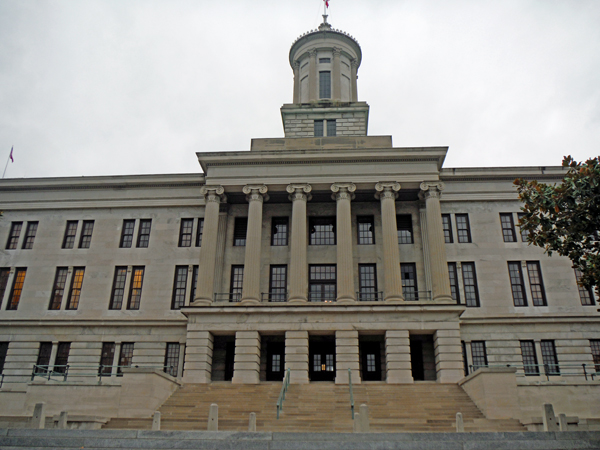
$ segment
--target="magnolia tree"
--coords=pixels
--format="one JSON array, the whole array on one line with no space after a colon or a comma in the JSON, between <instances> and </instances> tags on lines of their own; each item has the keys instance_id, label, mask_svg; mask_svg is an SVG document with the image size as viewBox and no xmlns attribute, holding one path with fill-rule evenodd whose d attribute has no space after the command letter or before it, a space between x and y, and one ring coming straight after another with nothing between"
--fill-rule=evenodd
<instances>
[{"instance_id":1,"label":"magnolia tree","mask_svg":"<svg viewBox=\"0 0 600 450\"><path fill-rule=\"evenodd\" d=\"M543 248L550 255L554 252L567 257L572 261L574 267L581 272L580 284L587 289L595 286L596 292L600 296L600 156L580 163L568 156L563 159L562 167L569 168L561 184L552 185L519 179L515 180L520 199L524 203L522 216L519 225L521 229L529 232L528 242Z\"/></svg>"}]
</instances>

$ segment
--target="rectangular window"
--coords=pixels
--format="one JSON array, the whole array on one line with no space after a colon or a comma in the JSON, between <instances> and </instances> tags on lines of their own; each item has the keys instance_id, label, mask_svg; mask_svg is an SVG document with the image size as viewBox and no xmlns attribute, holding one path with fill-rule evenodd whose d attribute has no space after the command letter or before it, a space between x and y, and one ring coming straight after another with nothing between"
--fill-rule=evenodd
<instances>
[{"instance_id":1,"label":"rectangular window","mask_svg":"<svg viewBox=\"0 0 600 450\"><path fill-rule=\"evenodd\" d=\"M273 217L271 227L271 246L288 246L288 239L289 221L288 217Z\"/></svg>"},{"instance_id":2,"label":"rectangular window","mask_svg":"<svg viewBox=\"0 0 600 450\"><path fill-rule=\"evenodd\" d=\"M50 360L52 349L52 342L41 342L39 347L38 356L36 363L35 373L47 373L49 370Z\"/></svg>"},{"instance_id":3,"label":"rectangular window","mask_svg":"<svg viewBox=\"0 0 600 450\"><path fill-rule=\"evenodd\" d=\"M69 294L66 306L66 310L77 310L80 298L85 269L84 267L78 267L73 269Z\"/></svg>"},{"instance_id":4,"label":"rectangular window","mask_svg":"<svg viewBox=\"0 0 600 450\"><path fill-rule=\"evenodd\" d=\"M171 309L176 310L180 309L185 306L185 299L187 280L188 266L176 266L172 299L172 304Z\"/></svg>"},{"instance_id":5,"label":"rectangular window","mask_svg":"<svg viewBox=\"0 0 600 450\"><path fill-rule=\"evenodd\" d=\"M135 224L135 220L131 219L127 219L123 221L122 234L120 244L120 248L131 248L132 246L134 232Z\"/></svg>"},{"instance_id":6,"label":"rectangular window","mask_svg":"<svg viewBox=\"0 0 600 450\"><path fill-rule=\"evenodd\" d=\"M193 269L192 282L190 296L190 303L194 301L196 292L196 287L198 279L199 266L194 264Z\"/></svg>"},{"instance_id":7,"label":"rectangular window","mask_svg":"<svg viewBox=\"0 0 600 450\"><path fill-rule=\"evenodd\" d=\"M12 222L8 240L7 239L6 249L17 249L21 230L22 228L23 222Z\"/></svg>"},{"instance_id":8,"label":"rectangular window","mask_svg":"<svg viewBox=\"0 0 600 450\"><path fill-rule=\"evenodd\" d=\"M336 265L309 265L309 301L314 302L333 302L336 298Z\"/></svg>"},{"instance_id":9,"label":"rectangular window","mask_svg":"<svg viewBox=\"0 0 600 450\"><path fill-rule=\"evenodd\" d=\"M7 306L7 310L17 310L20 300L26 274L26 268L17 268L15 271L13 283Z\"/></svg>"},{"instance_id":10,"label":"rectangular window","mask_svg":"<svg viewBox=\"0 0 600 450\"><path fill-rule=\"evenodd\" d=\"M319 63L329 63L331 62L331 58L319 58Z\"/></svg>"},{"instance_id":11,"label":"rectangular window","mask_svg":"<svg viewBox=\"0 0 600 450\"><path fill-rule=\"evenodd\" d=\"M198 220L198 224L196 238L196 247L201 247L202 241L203 232L204 224L204 218L199 218Z\"/></svg>"},{"instance_id":12,"label":"rectangular window","mask_svg":"<svg viewBox=\"0 0 600 450\"><path fill-rule=\"evenodd\" d=\"M25 249L32 249L33 247L34 240L36 236L38 226L38 222L34 222L28 222L27 224L25 236L22 248Z\"/></svg>"},{"instance_id":13,"label":"rectangular window","mask_svg":"<svg viewBox=\"0 0 600 450\"><path fill-rule=\"evenodd\" d=\"M521 227L520 226L520 231L522 242L527 242L528 236L529 236L529 232ZM525 213L518 213L518 218L520 222L525 215Z\"/></svg>"},{"instance_id":14,"label":"rectangular window","mask_svg":"<svg viewBox=\"0 0 600 450\"><path fill-rule=\"evenodd\" d=\"M314 120L314 137L323 137L324 135L324 121L322 120Z\"/></svg>"},{"instance_id":15,"label":"rectangular window","mask_svg":"<svg viewBox=\"0 0 600 450\"><path fill-rule=\"evenodd\" d=\"M442 222L445 241L445 243L453 243L453 237L451 219L451 215L449 214L442 214Z\"/></svg>"},{"instance_id":16,"label":"rectangular window","mask_svg":"<svg viewBox=\"0 0 600 450\"><path fill-rule=\"evenodd\" d=\"M543 284L541 272L540 263L536 262L528 261L527 264L528 274L533 305L536 306L547 306L544 287Z\"/></svg>"},{"instance_id":17,"label":"rectangular window","mask_svg":"<svg viewBox=\"0 0 600 450\"><path fill-rule=\"evenodd\" d=\"M62 247L64 249L70 249L74 248L75 239L77 231L78 225L78 221L67 221L63 242Z\"/></svg>"},{"instance_id":18,"label":"rectangular window","mask_svg":"<svg viewBox=\"0 0 600 450\"><path fill-rule=\"evenodd\" d=\"M236 217L234 224L234 239L233 246L246 246L247 228L248 221L247 217Z\"/></svg>"},{"instance_id":19,"label":"rectangular window","mask_svg":"<svg viewBox=\"0 0 600 450\"><path fill-rule=\"evenodd\" d=\"M545 373L551 375L560 375L560 371L556 352L554 340L542 340L541 343L542 358L544 366Z\"/></svg>"},{"instance_id":20,"label":"rectangular window","mask_svg":"<svg viewBox=\"0 0 600 450\"><path fill-rule=\"evenodd\" d=\"M110 376L112 371L112 366L114 361L115 349L115 343L106 342L102 344L101 358L100 360L99 375L107 376L106 375Z\"/></svg>"},{"instance_id":21,"label":"rectangular window","mask_svg":"<svg viewBox=\"0 0 600 450\"><path fill-rule=\"evenodd\" d=\"M582 306L591 306L595 305L593 290L592 288L586 288L578 284L581 278L582 274L580 270L575 268L575 274L580 298Z\"/></svg>"},{"instance_id":22,"label":"rectangular window","mask_svg":"<svg viewBox=\"0 0 600 450\"><path fill-rule=\"evenodd\" d=\"M8 283L8 281L10 273L10 269L6 268L1 268L0 271L0 305L1 305Z\"/></svg>"},{"instance_id":23,"label":"rectangular window","mask_svg":"<svg viewBox=\"0 0 600 450\"><path fill-rule=\"evenodd\" d=\"M513 218L513 213L500 213L501 226L504 242L516 242L516 235Z\"/></svg>"},{"instance_id":24,"label":"rectangular window","mask_svg":"<svg viewBox=\"0 0 600 450\"><path fill-rule=\"evenodd\" d=\"M419 300L418 293L417 281L416 276L416 265L413 263L401 263L401 269L402 287L404 299L407 301L415 301Z\"/></svg>"},{"instance_id":25,"label":"rectangular window","mask_svg":"<svg viewBox=\"0 0 600 450\"><path fill-rule=\"evenodd\" d=\"M397 215L397 224L398 244L410 244L414 243L413 238L412 215Z\"/></svg>"},{"instance_id":26,"label":"rectangular window","mask_svg":"<svg viewBox=\"0 0 600 450\"><path fill-rule=\"evenodd\" d=\"M144 267L133 267L132 272L132 276L129 295L127 309L132 310L138 310L140 307L142 288L144 273Z\"/></svg>"},{"instance_id":27,"label":"rectangular window","mask_svg":"<svg viewBox=\"0 0 600 450\"><path fill-rule=\"evenodd\" d=\"M92 236L94 225L94 220L84 220L83 223L81 235L79 243L79 248L86 249L90 247Z\"/></svg>"},{"instance_id":28,"label":"rectangular window","mask_svg":"<svg viewBox=\"0 0 600 450\"><path fill-rule=\"evenodd\" d=\"M174 377L177 377L178 373L180 347L180 343L167 343L166 348L164 367L164 372Z\"/></svg>"},{"instance_id":29,"label":"rectangular window","mask_svg":"<svg viewBox=\"0 0 600 450\"><path fill-rule=\"evenodd\" d=\"M376 267L376 264L359 264L359 301L378 301L377 292Z\"/></svg>"},{"instance_id":30,"label":"rectangular window","mask_svg":"<svg viewBox=\"0 0 600 450\"><path fill-rule=\"evenodd\" d=\"M331 71L319 71L319 99L327 99L331 98Z\"/></svg>"},{"instance_id":31,"label":"rectangular window","mask_svg":"<svg viewBox=\"0 0 600 450\"><path fill-rule=\"evenodd\" d=\"M287 299L287 265L271 265L270 268L269 291L269 300L272 302L285 302Z\"/></svg>"},{"instance_id":32,"label":"rectangular window","mask_svg":"<svg viewBox=\"0 0 600 450\"><path fill-rule=\"evenodd\" d=\"M469 263L462 262L462 269L464 288L465 299L465 303L467 307L479 307L480 305L475 266L474 262L467 262Z\"/></svg>"},{"instance_id":33,"label":"rectangular window","mask_svg":"<svg viewBox=\"0 0 600 450\"><path fill-rule=\"evenodd\" d=\"M310 236L309 245L335 245L336 243L335 225L336 219L335 217L309 217L309 230Z\"/></svg>"},{"instance_id":34,"label":"rectangular window","mask_svg":"<svg viewBox=\"0 0 600 450\"><path fill-rule=\"evenodd\" d=\"M122 368L127 367L131 367L134 347L134 343L122 343L121 345L118 363L117 376L122 376Z\"/></svg>"},{"instance_id":35,"label":"rectangular window","mask_svg":"<svg viewBox=\"0 0 600 450\"><path fill-rule=\"evenodd\" d=\"M529 340L525 341L520 341L521 350L525 375L539 375L539 368L537 362L537 357L536 355L534 341Z\"/></svg>"},{"instance_id":36,"label":"rectangular window","mask_svg":"<svg viewBox=\"0 0 600 450\"><path fill-rule=\"evenodd\" d=\"M595 366L595 370L596 372L600 372L600 340L596 339L592 340L590 340L590 345L593 359Z\"/></svg>"},{"instance_id":37,"label":"rectangular window","mask_svg":"<svg viewBox=\"0 0 600 450\"><path fill-rule=\"evenodd\" d=\"M112 292L110 304L108 309L115 310L120 310L122 307L124 296L125 287L127 272L127 267L116 267L113 282Z\"/></svg>"},{"instance_id":38,"label":"rectangular window","mask_svg":"<svg viewBox=\"0 0 600 450\"><path fill-rule=\"evenodd\" d=\"M370 245L375 244L374 235L374 216L357 216L358 234L358 245Z\"/></svg>"},{"instance_id":39,"label":"rectangular window","mask_svg":"<svg viewBox=\"0 0 600 450\"><path fill-rule=\"evenodd\" d=\"M230 293L230 300L236 302L241 300L242 291L243 287L243 276L244 266L240 265L233 265L231 270Z\"/></svg>"},{"instance_id":40,"label":"rectangular window","mask_svg":"<svg viewBox=\"0 0 600 450\"><path fill-rule=\"evenodd\" d=\"M56 357L54 363L53 371L57 373L64 373L66 372L70 350L71 343L60 342L58 345Z\"/></svg>"},{"instance_id":41,"label":"rectangular window","mask_svg":"<svg viewBox=\"0 0 600 450\"><path fill-rule=\"evenodd\" d=\"M193 225L194 219L181 219L178 247L191 247L192 241Z\"/></svg>"},{"instance_id":42,"label":"rectangular window","mask_svg":"<svg viewBox=\"0 0 600 450\"><path fill-rule=\"evenodd\" d=\"M51 298L49 306L49 310L60 310L61 305L64 294L65 285L68 272L68 268L64 267L57 268L53 286Z\"/></svg>"},{"instance_id":43,"label":"rectangular window","mask_svg":"<svg viewBox=\"0 0 600 450\"><path fill-rule=\"evenodd\" d=\"M514 303L514 306L527 306L527 301L524 282L522 273L521 262L508 262L508 267L513 299Z\"/></svg>"},{"instance_id":44,"label":"rectangular window","mask_svg":"<svg viewBox=\"0 0 600 450\"><path fill-rule=\"evenodd\" d=\"M138 233L137 246L139 248L148 248L149 244L149 238L151 230L151 226L152 220L150 219L140 219L140 224Z\"/></svg>"},{"instance_id":45,"label":"rectangular window","mask_svg":"<svg viewBox=\"0 0 600 450\"><path fill-rule=\"evenodd\" d=\"M468 214L456 214L455 216L456 222L458 242L461 243L470 243L471 241L470 223L469 222Z\"/></svg>"},{"instance_id":46,"label":"rectangular window","mask_svg":"<svg viewBox=\"0 0 600 450\"><path fill-rule=\"evenodd\" d=\"M456 301L457 304L460 304L460 293L459 289L458 282L457 266L455 262L448 262L448 268L449 276L451 291L452 299Z\"/></svg>"},{"instance_id":47,"label":"rectangular window","mask_svg":"<svg viewBox=\"0 0 600 450\"><path fill-rule=\"evenodd\" d=\"M3 372L4 367L6 359L8 348L9 343L7 342L0 342L0 374L4 373Z\"/></svg>"},{"instance_id":48,"label":"rectangular window","mask_svg":"<svg viewBox=\"0 0 600 450\"><path fill-rule=\"evenodd\" d=\"M336 135L336 120L334 119L329 119L326 121L327 125L327 136L330 137L335 137Z\"/></svg>"},{"instance_id":49,"label":"rectangular window","mask_svg":"<svg viewBox=\"0 0 600 450\"><path fill-rule=\"evenodd\" d=\"M472 341L471 344L472 361L473 365L473 371L475 371L482 367L487 367L488 363L486 350L485 341Z\"/></svg>"}]
</instances>

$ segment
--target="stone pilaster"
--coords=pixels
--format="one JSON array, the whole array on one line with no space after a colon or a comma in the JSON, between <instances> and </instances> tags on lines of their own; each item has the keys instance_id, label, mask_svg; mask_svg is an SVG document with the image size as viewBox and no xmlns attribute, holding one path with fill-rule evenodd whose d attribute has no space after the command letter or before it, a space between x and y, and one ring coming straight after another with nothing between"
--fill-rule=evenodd
<instances>
[{"instance_id":1,"label":"stone pilaster","mask_svg":"<svg viewBox=\"0 0 600 450\"><path fill-rule=\"evenodd\" d=\"M456 329L438 330L434 335L434 344L437 378L438 382L456 383L464 377L464 367L462 359L462 349L460 337L460 332L457 325Z\"/></svg>"},{"instance_id":2,"label":"stone pilaster","mask_svg":"<svg viewBox=\"0 0 600 450\"><path fill-rule=\"evenodd\" d=\"M437 181L435 182L423 182L420 186L422 191L422 195L425 200L426 206L427 232L426 239L428 243L430 269L432 288L432 300L439 303L455 303L452 299L449 278L441 214L440 199L441 192L444 188L444 183Z\"/></svg>"},{"instance_id":3,"label":"stone pilaster","mask_svg":"<svg viewBox=\"0 0 600 450\"><path fill-rule=\"evenodd\" d=\"M236 331L235 348L234 371L232 382L235 384L257 384L261 381L259 379L260 369L260 353L261 341L259 332L255 331Z\"/></svg>"},{"instance_id":4,"label":"stone pilaster","mask_svg":"<svg viewBox=\"0 0 600 450\"><path fill-rule=\"evenodd\" d=\"M294 79L293 102L295 104L299 104L300 102L300 65L299 61L294 61L293 66Z\"/></svg>"},{"instance_id":5,"label":"stone pilaster","mask_svg":"<svg viewBox=\"0 0 600 450\"><path fill-rule=\"evenodd\" d=\"M341 53L342 48L333 47L333 56L332 79L332 100L341 100L341 63L340 59Z\"/></svg>"},{"instance_id":6,"label":"stone pilaster","mask_svg":"<svg viewBox=\"0 0 600 450\"><path fill-rule=\"evenodd\" d=\"M200 249L200 256L198 278L196 289L196 297L191 306L207 306L211 304L213 299L213 288L215 272L215 262L217 254L217 249L219 217L219 206L222 201L226 201L223 186L205 186L201 188L200 193L205 197L205 210L203 236L202 245Z\"/></svg>"},{"instance_id":7,"label":"stone pilaster","mask_svg":"<svg viewBox=\"0 0 600 450\"><path fill-rule=\"evenodd\" d=\"M381 203L382 226L383 236L384 289L384 300L391 303L404 301L402 290L402 286L396 217L395 201L401 187L399 183L395 182L380 182L375 185L376 192L375 197L379 199Z\"/></svg>"},{"instance_id":8,"label":"stone pilaster","mask_svg":"<svg viewBox=\"0 0 600 450\"><path fill-rule=\"evenodd\" d=\"M307 384L309 381L308 373L309 369L309 337L307 331L286 331L285 336L285 370L290 369L290 383L295 384Z\"/></svg>"},{"instance_id":9,"label":"stone pilaster","mask_svg":"<svg viewBox=\"0 0 600 450\"><path fill-rule=\"evenodd\" d=\"M336 331L335 335L336 341L336 373L335 384L349 384L348 369L351 369L352 377L352 383L357 384L361 383L360 373L359 350L359 342L358 331L354 330L347 330L343 331Z\"/></svg>"},{"instance_id":10,"label":"stone pilaster","mask_svg":"<svg viewBox=\"0 0 600 450\"><path fill-rule=\"evenodd\" d=\"M318 84L317 57L317 49L313 49L309 51L309 82L308 80L309 88L309 101L318 101Z\"/></svg>"},{"instance_id":11,"label":"stone pilaster","mask_svg":"<svg viewBox=\"0 0 600 450\"><path fill-rule=\"evenodd\" d=\"M244 274L241 303L245 304L260 303L260 279L261 259L262 233L262 213L263 201L269 199L267 194L268 188L264 185L246 185L243 189L249 203L248 220L245 253Z\"/></svg>"},{"instance_id":12,"label":"stone pilaster","mask_svg":"<svg viewBox=\"0 0 600 450\"><path fill-rule=\"evenodd\" d=\"M211 333L207 331L198 331L188 326L186 342L183 383L211 383L211 378L213 351L213 337Z\"/></svg>"},{"instance_id":13,"label":"stone pilaster","mask_svg":"<svg viewBox=\"0 0 600 450\"><path fill-rule=\"evenodd\" d=\"M337 270L337 302L352 302L356 301L355 295L354 282L352 238L351 215L351 203L356 187L353 183L335 183L330 187L333 192L332 196L336 201L337 205L336 224Z\"/></svg>"},{"instance_id":14,"label":"stone pilaster","mask_svg":"<svg viewBox=\"0 0 600 450\"><path fill-rule=\"evenodd\" d=\"M357 60L353 59L351 62L351 102L356 102L358 101L357 90L357 75L358 67L359 65Z\"/></svg>"},{"instance_id":15,"label":"stone pilaster","mask_svg":"<svg viewBox=\"0 0 600 450\"><path fill-rule=\"evenodd\" d=\"M311 197L310 193L313 188L308 184L289 184L286 189L293 204L292 213L291 236L290 281L289 302L307 302L308 277L307 254L307 220L306 207L307 202Z\"/></svg>"},{"instance_id":16,"label":"stone pilaster","mask_svg":"<svg viewBox=\"0 0 600 450\"><path fill-rule=\"evenodd\" d=\"M386 381L391 384L410 383L414 382L412 375L409 334L408 330L387 330L385 337L386 363L387 374L386 372Z\"/></svg>"}]
</instances>

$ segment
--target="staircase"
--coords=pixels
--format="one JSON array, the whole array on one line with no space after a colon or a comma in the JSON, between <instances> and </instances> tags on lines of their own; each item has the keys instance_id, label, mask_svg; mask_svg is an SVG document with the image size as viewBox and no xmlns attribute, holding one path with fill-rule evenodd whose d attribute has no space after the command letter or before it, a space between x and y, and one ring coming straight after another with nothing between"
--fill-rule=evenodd
<instances>
[{"instance_id":1,"label":"staircase","mask_svg":"<svg viewBox=\"0 0 600 450\"><path fill-rule=\"evenodd\" d=\"M186 384L173 394L159 410L162 416L161 430L206 430L210 403L219 404L219 430L244 431L248 429L249 412L255 412L257 417L257 431L288 432L352 432L353 426L350 407L348 386L324 382L290 386L280 418L276 419L276 403L282 383L263 383L256 385L235 385L228 383L214 382L210 384ZM423 383L400 385L390 385L383 383L363 383L354 387L355 411L363 403L369 405L371 432L455 432L455 413L462 412L466 431L526 431L517 420L492 420L486 419L462 388L455 384ZM111 419L104 428L117 429L150 429L152 420L148 419Z\"/></svg>"}]
</instances>

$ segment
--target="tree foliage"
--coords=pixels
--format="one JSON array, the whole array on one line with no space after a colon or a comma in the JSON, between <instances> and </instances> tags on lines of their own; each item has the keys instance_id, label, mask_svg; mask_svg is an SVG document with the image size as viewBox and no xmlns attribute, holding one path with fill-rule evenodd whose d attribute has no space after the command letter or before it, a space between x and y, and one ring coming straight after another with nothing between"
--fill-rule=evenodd
<instances>
[{"instance_id":1,"label":"tree foliage","mask_svg":"<svg viewBox=\"0 0 600 450\"><path fill-rule=\"evenodd\" d=\"M561 184L552 185L521 179L514 180L520 197L524 205L521 209L524 213L519 222L522 231L529 231L528 242L543 248L550 255L555 252L572 260L573 267L580 270L582 274L580 282L586 289L596 285L596 291L600 296L600 156L581 163L573 160L572 156L566 156L561 165L568 170Z\"/></svg>"}]
</instances>

